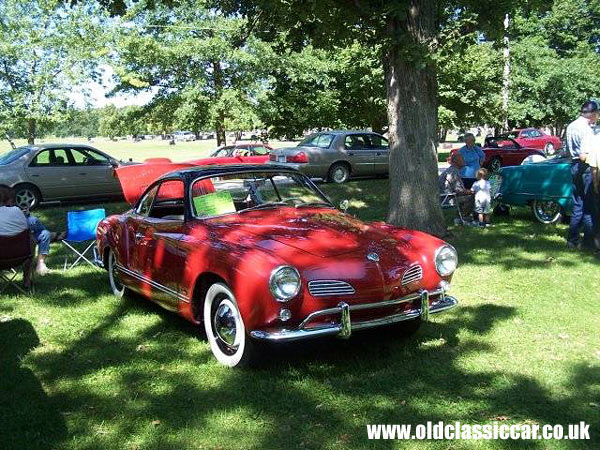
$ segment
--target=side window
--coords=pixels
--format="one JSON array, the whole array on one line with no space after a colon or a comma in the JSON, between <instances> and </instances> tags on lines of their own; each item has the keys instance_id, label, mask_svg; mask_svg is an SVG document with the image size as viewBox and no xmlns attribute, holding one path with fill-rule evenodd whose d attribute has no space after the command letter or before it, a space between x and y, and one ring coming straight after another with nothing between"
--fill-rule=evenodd
<instances>
[{"instance_id":1,"label":"side window","mask_svg":"<svg viewBox=\"0 0 600 450\"><path fill-rule=\"evenodd\" d=\"M370 143L367 140L365 135L349 135L345 137L344 145L346 149L366 149L370 147Z\"/></svg>"},{"instance_id":2,"label":"side window","mask_svg":"<svg viewBox=\"0 0 600 450\"><path fill-rule=\"evenodd\" d=\"M76 165L99 166L106 166L110 164L110 162L107 157L97 152L90 149L80 148L72 148L71 151L74 161Z\"/></svg>"},{"instance_id":3,"label":"side window","mask_svg":"<svg viewBox=\"0 0 600 450\"><path fill-rule=\"evenodd\" d=\"M269 154L269 152L267 148L263 146L257 145L253 146L254 155L265 155Z\"/></svg>"},{"instance_id":4,"label":"side window","mask_svg":"<svg viewBox=\"0 0 600 450\"><path fill-rule=\"evenodd\" d=\"M36 167L61 167L70 165L69 155L65 149L49 149L39 152L29 166Z\"/></svg>"},{"instance_id":5,"label":"side window","mask_svg":"<svg viewBox=\"0 0 600 450\"><path fill-rule=\"evenodd\" d=\"M372 149L373 148L380 149L386 149L386 151L389 147L388 142L384 137L374 134L372 134L368 136L370 140Z\"/></svg>"},{"instance_id":6,"label":"side window","mask_svg":"<svg viewBox=\"0 0 600 450\"><path fill-rule=\"evenodd\" d=\"M535 138L543 136L539 130L531 130L530 135L531 137L535 137Z\"/></svg>"},{"instance_id":7,"label":"side window","mask_svg":"<svg viewBox=\"0 0 600 450\"><path fill-rule=\"evenodd\" d=\"M160 184L154 201L152 204L150 213L148 215L154 218L161 218L167 220L174 220L183 221L185 212L184 201L184 183L180 180L166 180Z\"/></svg>"},{"instance_id":8,"label":"side window","mask_svg":"<svg viewBox=\"0 0 600 450\"><path fill-rule=\"evenodd\" d=\"M136 213L144 216L148 216L156 195L158 187L157 185L147 192L144 196L140 201L136 210Z\"/></svg>"},{"instance_id":9,"label":"side window","mask_svg":"<svg viewBox=\"0 0 600 450\"><path fill-rule=\"evenodd\" d=\"M184 193L184 183L180 180L167 180L160 184L156 197L156 202L159 202L167 200L179 200L183 201Z\"/></svg>"}]
</instances>

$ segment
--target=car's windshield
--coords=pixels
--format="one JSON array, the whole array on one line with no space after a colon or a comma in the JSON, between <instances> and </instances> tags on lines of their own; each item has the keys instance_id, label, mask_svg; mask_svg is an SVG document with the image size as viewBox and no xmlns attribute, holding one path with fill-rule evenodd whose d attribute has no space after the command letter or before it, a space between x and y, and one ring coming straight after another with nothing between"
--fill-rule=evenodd
<instances>
[{"instance_id":1,"label":"car's windshield","mask_svg":"<svg viewBox=\"0 0 600 450\"><path fill-rule=\"evenodd\" d=\"M298 146L311 147L328 148L333 140L334 136L331 134L315 134L317 135L312 135L306 138L299 143Z\"/></svg>"},{"instance_id":2,"label":"car's windshield","mask_svg":"<svg viewBox=\"0 0 600 450\"><path fill-rule=\"evenodd\" d=\"M0 165L5 165L9 164L13 162L25 154L29 151L29 147L19 147L9 151L0 155Z\"/></svg>"},{"instance_id":3,"label":"car's windshield","mask_svg":"<svg viewBox=\"0 0 600 450\"><path fill-rule=\"evenodd\" d=\"M232 147L227 147L219 149L212 154L211 157L224 157L231 156L231 153L233 149Z\"/></svg>"},{"instance_id":4,"label":"car's windshield","mask_svg":"<svg viewBox=\"0 0 600 450\"><path fill-rule=\"evenodd\" d=\"M194 215L201 218L243 212L263 208L275 208L287 206L299 208L309 206L320 206L333 207L328 199L316 189L310 180L303 175L283 172L249 172L199 179L192 184L192 202Z\"/></svg>"}]
</instances>

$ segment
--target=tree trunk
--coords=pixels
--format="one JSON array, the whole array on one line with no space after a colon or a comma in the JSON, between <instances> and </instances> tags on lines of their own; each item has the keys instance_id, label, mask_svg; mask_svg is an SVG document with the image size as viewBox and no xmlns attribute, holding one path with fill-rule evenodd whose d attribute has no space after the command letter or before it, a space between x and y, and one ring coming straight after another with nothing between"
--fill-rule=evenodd
<instances>
[{"instance_id":1,"label":"tree trunk","mask_svg":"<svg viewBox=\"0 0 600 450\"><path fill-rule=\"evenodd\" d=\"M221 101L221 96L223 89L223 75L221 66L219 61L213 61L212 65L213 67L213 78L215 97L217 102ZM217 146L226 145L225 118L225 112L220 108L215 119L215 130L217 142Z\"/></svg>"},{"instance_id":2,"label":"tree trunk","mask_svg":"<svg viewBox=\"0 0 600 450\"><path fill-rule=\"evenodd\" d=\"M28 144L32 146L35 142L36 132L36 119L32 118L29 118L27 122L28 122Z\"/></svg>"},{"instance_id":3,"label":"tree trunk","mask_svg":"<svg viewBox=\"0 0 600 450\"><path fill-rule=\"evenodd\" d=\"M390 160L390 195L387 221L393 225L420 230L442 237L446 232L442 211L440 206L437 179L438 175L437 154L437 90L435 66L431 59L425 59L431 52L425 46L436 30L437 0L410 0L406 17L390 17L387 23L392 42L386 55L385 67L389 128ZM401 43L396 36L409 37Z\"/></svg>"},{"instance_id":4,"label":"tree trunk","mask_svg":"<svg viewBox=\"0 0 600 450\"><path fill-rule=\"evenodd\" d=\"M224 122L224 112L219 110L216 120L216 125L215 129L217 142L217 146L222 146L226 145L226 132Z\"/></svg>"}]
</instances>

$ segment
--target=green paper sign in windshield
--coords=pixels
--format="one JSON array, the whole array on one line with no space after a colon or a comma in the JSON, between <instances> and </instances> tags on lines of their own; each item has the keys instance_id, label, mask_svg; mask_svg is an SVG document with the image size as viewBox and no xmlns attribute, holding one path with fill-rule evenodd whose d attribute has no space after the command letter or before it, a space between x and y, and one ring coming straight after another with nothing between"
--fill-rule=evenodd
<instances>
[{"instance_id":1,"label":"green paper sign in windshield","mask_svg":"<svg viewBox=\"0 0 600 450\"><path fill-rule=\"evenodd\" d=\"M207 194L193 198L195 209L198 216L213 216L226 214L236 212L235 206L230 193L226 191Z\"/></svg>"}]
</instances>

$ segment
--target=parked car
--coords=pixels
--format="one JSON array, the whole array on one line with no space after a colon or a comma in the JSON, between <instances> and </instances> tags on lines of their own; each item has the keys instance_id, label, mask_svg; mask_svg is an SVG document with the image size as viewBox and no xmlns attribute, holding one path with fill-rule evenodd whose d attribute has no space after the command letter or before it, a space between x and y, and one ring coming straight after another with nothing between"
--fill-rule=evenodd
<instances>
[{"instance_id":1,"label":"parked car","mask_svg":"<svg viewBox=\"0 0 600 450\"><path fill-rule=\"evenodd\" d=\"M173 133L173 136L176 141L183 141L188 142L197 140L196 139L196 135L190 131L177 131Z\"/></svg>"},{"instance_id":2,"label":"parked car","mask_svg":"<svg viewBox=\"0 0 600 450\"><path fill-rule=\"evenodd\" d=\"M544 160L546 157L542 151L538 149L523 147L512 138L498 137L487 137L483 148L482 149L485 155L485 159L482 166L495 173L499 171L501 167L521 165L532 161ZM456 148L451 151L451 155L460 149Z\"/></svg>"},{"instance_id":3,"label":"parked car","mask_svg":"<svg viewBox=\"0 0 600 450\"><path fill-rule=\"evenodd\" d=\"M525 128L523 129L516 129L506 134L498 136L497 140L503 139L514 140L522 147L538 149L544 151L545 155L553 155L556 151L562 147L562 140L557 136L550 135L539 129L533 128Z\"/></svg>"},{"instance_id":4,"label":"parked car","mask_svg":"<svg viewBox=\"0 0 600 450\"><path fill-rule=\"evenodd\" d=\"M122 189L115 175L115 168L131 163L119 161L91 146L75 144L43 144L19 147L0 155L0 184L12 187L16 190L17 203L21 206L27 206L32 209L38 206L40 202L84 198L122 197Z\"/></svg>"},{"instance_id":5,"label":"parked car","mask_svg":"<svg viewBox=\"0 0 600 450\"><path fill-rule=\"evenodd\" d=\"M269 160L269 154L272 149L272 147L267 144L259 143L238 143L236 144L223 146L212 153L210 157L213 158L246 158L245 162L264 163Z\"/></svg>"},{"instance_id":6,"label":"parked car","mask_svg":"<svg viewBox=\"0 0 600 450\"><path fill-rule=\"evenodd\" d=\"M387 175L389 168L389 151L387 139L376 133L365 131L329 131L310 134L295 147L271 150L269 163L281 164L298 170L310 177L323 179L331 182L342 183L355 176Z\"/></svg>"},{"instance_id":7,"label":"parked car","mask_svg":"<svg viewBox=\"0 0 600 450\"><path fill-rule=\"evenodd\" d=\"M309 178L288 167L263 165L234 165L189 168L165 174L149 186L130 211L106 218L97 227L97 249L103 266L107 269L110 289L119 298L128 290L134 291L204 328L211 350L219 362L231 366L245 365L260 357L259 342L286 342L326 336L348 337L355 331L397 323L402 325L397 332L412 333L431 315L457 306L457 300L446 293L457 264L457 254L453 247L439 239L421 232L393 227L384 223L365 223L338 210Z\"/></svg>"},{"instance_id":8,"label":"parked car","mask_svg":"<svg viewBox=\"0 0 600 450\"><path fill-rule=\"evenodd\" d=\"M505 167L500 170L501 182L497 200L503 205L527 205L531 206L533 214L539 222L546 224L555 223L572 210L572 177L570 172L571 158L560 155L542 162L510 167Z\"/></svg>"},{"instance_id":9,"label":"parked car","mask_svg":"<svg viewBox=\"0 0 600 450\"><path fill-rule=\"evenodd\" d=\"M129 166L119 167L116 172L121 184L126 201L133 204L144 190L158 177L168 172L190 167L211 165L234 164L264 164L269 159L268 152L271 150L271 146L260 144L240 144L237 146L227 146L217 150L209 157L178 163L174 163L168 158L150 158L145 160L142 169ZM263 155L258 153L266 150L267 154Z\"/></svg>"}]
</instances>

